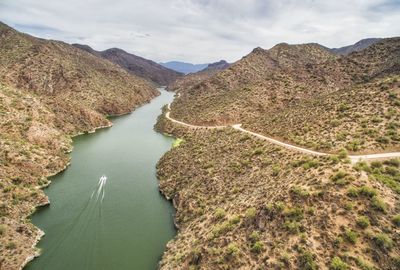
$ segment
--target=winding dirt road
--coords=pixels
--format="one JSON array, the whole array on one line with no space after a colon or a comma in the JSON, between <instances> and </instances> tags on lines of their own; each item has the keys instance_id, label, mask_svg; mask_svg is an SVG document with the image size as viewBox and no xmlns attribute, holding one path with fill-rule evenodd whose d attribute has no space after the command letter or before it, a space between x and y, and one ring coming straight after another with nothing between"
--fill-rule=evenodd
<instances>
[{"instance_id":1,"label":"winding dirt road","mask_svg":"<svg viewBox=\"0 0 400 270\"><path fill-rule=\"evenodd\" d=\"M304 153L316 156L330 156L331 154L315 151L286 143L277 140L242 128L240 124L236 124L228 126L201 126L189 124L175 119L171 117L170 118L170 114L171 108L169 103L167 106L168 110L165 115L166 118L173 122L189 128L196 129L220 129L224 128L231 127L244 133L246 133L256 137L270 142L277 145L290 149ZM395 158L400 157L400 152L394 152L390 153L382 153L363 155L350 155L348 156L353 164L359 161L368 160L374 160ZM178 98L181 96L178 94Z\"/></svg>"}]
</instances>

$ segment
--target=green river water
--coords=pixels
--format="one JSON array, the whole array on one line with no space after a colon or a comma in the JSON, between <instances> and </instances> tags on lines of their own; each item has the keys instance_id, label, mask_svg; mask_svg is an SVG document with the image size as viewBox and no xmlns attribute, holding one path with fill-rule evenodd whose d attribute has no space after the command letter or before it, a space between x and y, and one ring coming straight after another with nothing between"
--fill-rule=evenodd
<instances>
[{"instance_id":1,"label":"green river water","mask_svg":"<svg viewBox=\"0 0 400 270\"><path fill-rule=\"evenodd\" d=\"M131 114L111 119L115 125L111 128L98 130L93 134L82 135L74 138L71 166L61 173L51 178L52 183L45 191L50 199L51 205L40 210L32 216L32 222L46 233L37 246L42 249L42 255L31 262L25 269L32 270L137 270L156 269L166 244L175 234L173 220L174 208L159 192L155 169L156 163L164 153L170 149L173 139L152 130L163 105L172 101L174 94L161 90L161 95ZM106 175L107 179L101 184L100 177Z\"/></svg>"}]
</instances>

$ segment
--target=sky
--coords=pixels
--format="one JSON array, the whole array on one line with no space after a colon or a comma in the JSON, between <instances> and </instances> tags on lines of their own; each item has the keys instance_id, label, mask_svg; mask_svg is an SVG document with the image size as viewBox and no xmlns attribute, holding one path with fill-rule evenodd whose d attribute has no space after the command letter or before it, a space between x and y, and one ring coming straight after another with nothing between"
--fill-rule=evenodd
<instances>
[{"instance_id":1,"label":"sky","mask_svg":"<svg viewBox=\"0 0 400 270\"><path fill-rule=\"evenodd\" d=\"M208 63L224 59L232 63L252 51L256 47L269 48L281 42L292 43L300 43L317 42L328 47L339 47L351 44L361 39L369 37L385 37L400 36L400 0L233 0L67 0L0 0L0 20L12 27L38 37L60 40L70 43L86 44L98 50L118 47L135 54L158 62L176 60L194 63Z\"/></svg>"}]
</instances>

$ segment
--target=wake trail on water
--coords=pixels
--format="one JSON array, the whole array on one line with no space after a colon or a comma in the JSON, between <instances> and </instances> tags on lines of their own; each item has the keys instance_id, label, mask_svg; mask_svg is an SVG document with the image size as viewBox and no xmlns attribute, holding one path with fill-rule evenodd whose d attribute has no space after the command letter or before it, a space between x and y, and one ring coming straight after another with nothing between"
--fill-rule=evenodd
<instances>
[{"instance_id":1,"label":"wake trail on water","mask_svg":"<svg viewBox=\"0 0 400 270\"><path fill-rule=\"evenodd\" d=\"M102 204L105 197L105 188L107 181L107 177L104 175L102 175L99 180L96 187L92 192L90 196L82 208L78 213L75 218L70 221L68 226L66 227L62 237L57 241L47 254L51 258L52 253L59 249L67 241L73 241L78 243L77 239L80 239L84 235L91 235L92 241L90 241L92 246L88 248L89 253L92 253L94 248L96 245L97 234L99 233L98 226L102 224ZM93 257L93 253L89 256L89 257ZM74 229L78 226L78 230Z\"/></svg>"}]
</instances>

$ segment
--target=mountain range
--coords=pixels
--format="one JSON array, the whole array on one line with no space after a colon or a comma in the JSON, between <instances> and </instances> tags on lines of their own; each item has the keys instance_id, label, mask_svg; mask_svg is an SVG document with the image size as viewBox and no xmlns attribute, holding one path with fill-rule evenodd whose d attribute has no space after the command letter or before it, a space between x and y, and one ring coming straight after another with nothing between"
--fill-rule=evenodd
<instances>
[{"instance_id":1,"label":"mountain range","mask_svg":"<svg viewBox=\"0 0 400 270\"><path fill-rule=\"evenodd\" d=\"M175 224L178 229L176 237L168 244L159 264L159 269L397 269L400 264L400 210L399 206L400 182L400 161L396 159L353 162L347 154L364 154L400 151L400 38L366 39L344 48L330 49L315 43L291 45L282 42L267 50L258 47L232 65L223 60L215 63L196 65L176 61L159 64L116 48L98 52L87 46L37 38L17 31L0 22L0 269L19 269L39 252L33 248L42 235L41 231L32 225L28 217L36 207L50 203L42 188L50 184L48 177L62 171L69 165L73 136L112 126L108 116L126 114L158 95L155 85L168 85L169 89L179 93L172 104L165 106L155 129L180 139L156 165L160 190L176 207ZM323 152L320 156L310 154L311 150ZM239 123L247 133L236 128Z\"/></svg>"},{"instance_id":2,"label":"mountain range","mask_svg":"<svg viewBox=\"0 0 400 270\"><path fill-rule=\"evenodd\" d=\"M101 57L110 61L120 66L126 70L130 73L146 79L158 85L163 86L170 84L183 75L182 73L173 70L156 63L156 62L131 54L121 49L117 48L112 48L107 50L101 51L97 51L86 45L77 44L73 44L73 46L86 51L96 56Z\"/></svg>"},{"instance_id":3,"label":"mountain range","mask_svg":"<svg viewBox=\"0 0 400 270\"><path fill-rule=\"evenodd\" d=\"M171 61L162 63L161 61L160 65L161 65L168 68L185 74L197 72L207 67L209 65L207 64L195 64L177 61Z\"/></svg>"}]
</instances>

